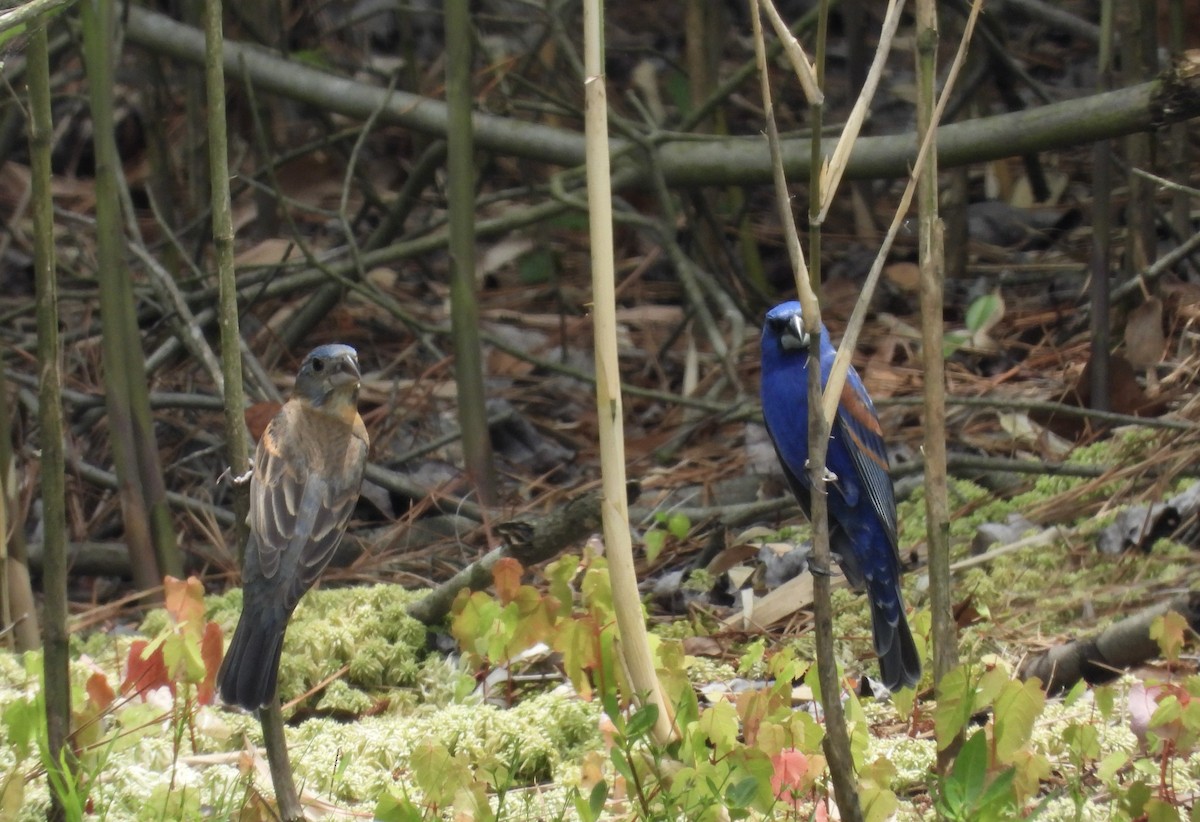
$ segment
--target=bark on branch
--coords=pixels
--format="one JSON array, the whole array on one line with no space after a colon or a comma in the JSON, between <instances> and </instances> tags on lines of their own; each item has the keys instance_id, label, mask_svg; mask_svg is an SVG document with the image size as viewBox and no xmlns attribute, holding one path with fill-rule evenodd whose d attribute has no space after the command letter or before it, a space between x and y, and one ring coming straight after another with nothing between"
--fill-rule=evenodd
<instances>
[{"instance_id":1,"label":"bark on branch","mask_svg":"<svg viewBox=\"0 0 1200 822\"><path fill-rule=\"evenodd\" d=\"M540 518L515 520L496 526L495 531L504 539L504 543L464 569L409 607L409 615L427 625L436 624L448 614L455 596L461 589L480 590L492 584L492 567L502 557L513 557L526 566L550 559L566 548L601 530L600 507L600 493L595 491L573 499L563 506ZM631 501L637 494L636 487L631 485L627 491Z\"/></svg>"},{"instance_id":2,"label":"bark on branch","mask_svg":"<svg viewBox=\"0 0 1200 822\"><path fill-rule=\"evenodd\" d=\"M1169 600L1159 603L1110 626L1099 634L1060 645L1040 655L1027 658L1020 667L1019 675L1023 680L1037 676L1043 683L1048 693L1053 694L1069 689L1081 679L1091 684L1102 683L1115 678L1123 670L1161 655L1158 643L1150 637L1150 626L1156 618L1172 610L1184 616L1193 631L1200 631L1200 590L1193 590Z\"/></svg>"},{"instance_id":3,"label":"bark on branch","mask_svg":"<svg viewBox=\"0 0 1200 822\"><path fill-rule=\"evenodd\" d=\"M1152 82L1021 111L941 126L937 132L938 164L944 168L1077 145L1153 129L1200 115L1200 74L1191 63L1168 70ZM448 113L444 102L354 82L240 43L225 43L225 66L232 76L248 78L258 88L362 121L380 111L379 121L445 137ZM767 184L773 178L768 148L760 136L730 137L699 141L693 135L684 140L663 142L656 162L668 184L678 186ZM582 133L477 112L473 118L477 146L485 150L569 167L580 166L585 158ZM198 64L204 59L203 33L155 12L132 5L128 10L127 40L148 50ZM916 136L907 133L887 136L860 137L848 162L846 178L907 177L915 156ZM808 180L810 165L810 143L807 138L782 141L783 162L789 181ZM630 147L625 141L612 140L614 157ZM833 152L834 140L822 148L826 157Z\"/></svg>"}]
</instances>

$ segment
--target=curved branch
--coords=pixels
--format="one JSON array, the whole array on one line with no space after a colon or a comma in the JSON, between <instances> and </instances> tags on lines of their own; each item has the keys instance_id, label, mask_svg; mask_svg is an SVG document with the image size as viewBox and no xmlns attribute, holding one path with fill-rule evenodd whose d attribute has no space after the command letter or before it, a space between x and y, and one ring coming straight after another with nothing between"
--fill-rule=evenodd
<instances>
[{"instance_id":1,"label":"curved branch","mask_svg":"<svg viewBox=\"0 0 1200 822\"><path fill-rule=\"evenodd\" d=\"M1016 112L941 126L937 132L938 164L943 168L1082 144L1148 130L1200 115L1200 74L1184 69L1169 71L1149 83ZM443 101L365 85L241 44L225 43L226 70L236 77L245 76L259 88L363 121L379 110L381 121L439 136L446 134L447 112ZM767 145L760 136L697 139L691 135L661 144L658 162L668 184L677 186L770 184L771 166ZM585 157L582 133L477 112L473 118L477 146L488 151L569 167L581 165ZM128 9L127 40L148 50L197 64L203 62L203 34L164 15L133 6ZM859 138L848 162L846 178L907 177L916 153L916 136L906 133ZM784 167L791 182L809 179L810 142L805 138L782 141ZM631 155L628 141L613 139L610 146L614 157ZM833 152L833 139L822 149L826 156ZM636 162L628 156L621 163Z\"/></svg>"},{"instance_id":2,"label":"curved branch","mask_svg":"<svg viewBox=\"0 0 1200 822\"><path fill-rule=\"evenodd\" d=\"M1159 656L1161 652L1158 643L1150 637L1150 627L1156 618L1173 610L1184 616L1193 631L1200 629L1200 591L1190 590L1171 599L1156 604L1111 625L1100 633L1051 648L1044 653L1026 658L1017 674L1022 680L1038 676L1048 693L1055 694L1070 688L1081 679L1093 684L1110 681L1128 668Z\"/></svg>"}]
</instances>

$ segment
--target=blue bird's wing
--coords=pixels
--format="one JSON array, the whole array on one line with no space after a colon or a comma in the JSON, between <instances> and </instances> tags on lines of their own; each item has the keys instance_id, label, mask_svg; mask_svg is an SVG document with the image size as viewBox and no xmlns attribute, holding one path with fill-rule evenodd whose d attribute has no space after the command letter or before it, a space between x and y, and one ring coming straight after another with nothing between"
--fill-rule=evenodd
<instances>
[{"instance_id":1,"label":"blue bird's wing","mask_svg":"<svg viewBox=\"0 0 1200 822\"><path fill-rule=\"evenodd\" d=\"M887 454L880 425L872 404L857 374L851 369L844 384L834 427L834 440L831 444L831 451L839 437L847 454L857 482L856 494L864 496L883 527L893 548L897 547L897 529L894 491L888 471Z\"/></svg>"}]
</instances>

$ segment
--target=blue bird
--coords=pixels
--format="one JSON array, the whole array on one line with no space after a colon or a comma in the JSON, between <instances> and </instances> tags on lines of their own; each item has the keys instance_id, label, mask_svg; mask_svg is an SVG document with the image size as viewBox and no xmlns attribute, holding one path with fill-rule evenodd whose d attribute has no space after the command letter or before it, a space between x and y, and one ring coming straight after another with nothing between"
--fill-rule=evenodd
<instances>
[{"instance_id":1,"label":"blue bird","mask_svg":"<svg viewBox=\"0 0 1200 822\"><path fill-rule=\"evenodd\" d=\"M831 429L826 468L835 478L829 482L828 507L831 550L852 587L859 591L865 587L871 608L875 651L879 657L882 683L890 690L916 685L921 675L920 658L907 622L900 587L900 561L897 543L896 506L880 424L872 402L855 370L850 367ZM767 313L761 343L761 398L765 423L789 485L807 516L812 511L808 462L808 378L809 350L814 341L819 341L822 387L827 383L836 352L823 325L815 335L804 324L800 303L793 301L778 305Z\"/></svg>"}]
</instances>

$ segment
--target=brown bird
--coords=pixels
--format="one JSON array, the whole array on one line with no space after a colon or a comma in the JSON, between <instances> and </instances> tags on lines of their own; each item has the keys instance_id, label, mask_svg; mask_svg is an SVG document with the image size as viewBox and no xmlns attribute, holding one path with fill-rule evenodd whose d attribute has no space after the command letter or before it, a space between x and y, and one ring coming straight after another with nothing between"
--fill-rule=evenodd
<instances>
[{"instance_id":1,"label":"brown bird","mask_svg":"<svg viewBox=\"0 0 1200 822\"><path fill-rule=\"evenodd\" d=\"M246 548L243 572L243 611L217 677L222 700L254 711L276 698L278 670L287 623L301 596L312 586L332 557L345 532L346 525L358 499L369 446L368 434L356 407L361 377L356 351L348 345L332 344L318 347L307 355L297 375L293 396L266 427L257 447L250 483L250 538Z\"/></svg>"}]
</instances>

